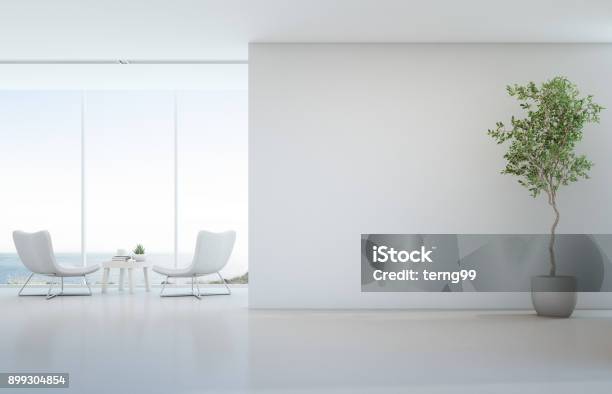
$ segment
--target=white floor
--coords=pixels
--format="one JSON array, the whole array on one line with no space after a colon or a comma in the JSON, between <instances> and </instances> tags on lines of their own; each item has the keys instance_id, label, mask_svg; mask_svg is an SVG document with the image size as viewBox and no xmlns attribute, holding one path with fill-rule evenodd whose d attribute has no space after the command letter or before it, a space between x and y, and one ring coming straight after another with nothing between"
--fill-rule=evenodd
<instances>
[{"instance_id":1,"label":"white floor","mask_svg":"<svg viewBox=\"0 0 612 394\"><path fill-rule=\"evenodd\" d=\"M38 297L16 297L16 289L0 289L0 372L69 372L71 389L48 392L101 393L236 393L245 392L268 393L523 393L612 393L612 311L580 311L570 320L536 318L531 312L351 311L255 311L247 309L248 289L236 289L230 297L182 298L158 298L156 288L151 294L139 289L132 295L111 290L105 295L96 294L92 297L63 297L48 301ZM42 393L48 390L32 389L32 393Z\"/></svg>"}]
</instances>

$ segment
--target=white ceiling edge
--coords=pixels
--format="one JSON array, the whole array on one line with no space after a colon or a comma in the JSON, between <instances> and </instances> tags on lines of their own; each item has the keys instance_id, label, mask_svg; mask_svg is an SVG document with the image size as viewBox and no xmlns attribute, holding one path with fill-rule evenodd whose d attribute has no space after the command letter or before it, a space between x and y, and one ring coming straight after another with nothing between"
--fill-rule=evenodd
<instances>
[{"instance_id":1,"label":"white ceiling edge","mask_svg":"<svg viewBox=\"0 0 612 394\"><path fill-rule=\"evenodd\" d=\"M0 1L0 59L7 59L236 59L243 60L248 58L247 44L260 42L273 43L612 43L612 1L608 0L362 0L153 0L34 0Z\"/></svg>"},{"instance_id":2,"label":"white ceiling edge","mask_svg":"<svg viewBox=\"0 0 612 394\"><path fill-rule=\"evenodd\" d=\"M109 89L142 90L248 90L248 66L244 64L119 64L0 64L0 89L5 90L105 90Z\"/></svg>"}]
</instances>

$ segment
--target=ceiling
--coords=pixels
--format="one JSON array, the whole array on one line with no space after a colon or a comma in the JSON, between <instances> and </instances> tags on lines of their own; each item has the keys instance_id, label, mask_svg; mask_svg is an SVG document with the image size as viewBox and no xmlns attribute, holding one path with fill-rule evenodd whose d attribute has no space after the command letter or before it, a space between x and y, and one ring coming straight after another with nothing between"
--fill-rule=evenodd
<instances>
[{"instance_id":1,"label":"ceiling","mask_svg":"<svg viewBox=\"0 0 612 394\"><path fill-rule=\"evenodd\" d=\"M0 60L96 60L100 59L207 60L247 60L249 42L555 42L612 42L612 1L607 0L375 0L88 0L0 0Z\"/></svg>"}]
</instances>

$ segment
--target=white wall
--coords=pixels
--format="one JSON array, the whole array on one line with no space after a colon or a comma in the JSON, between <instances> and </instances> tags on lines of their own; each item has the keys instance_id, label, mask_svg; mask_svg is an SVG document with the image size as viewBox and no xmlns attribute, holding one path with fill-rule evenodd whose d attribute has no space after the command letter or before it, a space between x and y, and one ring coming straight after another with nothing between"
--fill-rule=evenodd
<instances>
[{"instance_id":1,"label":"white wall","mask_svg":"<svg viewBox=\"0 0 612 394\"><path fill-rule=\"evenodd\" d=\"M612 169L612 45L364 45L252 44L249 57L250 113L250 306L256 308L280 308L529 307L529 294L477 293L360 293L360 233L546 233L553 215L543 199L534 200L511 177L500 175L503 148L498 146L485 134L488 128L518 112L518 105L504 91L508 83L544 80L562 74L577 83L584 93L594 94L597 102L607 107L598 126L589 127L580 147L595 163L591 179L562 190L559 200L562 211L560 233L610 233L612 229L612 189L609 180ZM591 307L612 306L612 298L604 294L583 294L580 305Z\"/></svg>"}]
</instances>

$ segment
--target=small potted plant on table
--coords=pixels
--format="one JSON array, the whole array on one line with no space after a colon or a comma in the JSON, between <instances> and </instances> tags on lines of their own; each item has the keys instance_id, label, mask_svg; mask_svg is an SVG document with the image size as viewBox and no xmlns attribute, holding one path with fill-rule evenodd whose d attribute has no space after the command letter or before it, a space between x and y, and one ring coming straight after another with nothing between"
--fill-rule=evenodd
<instances>
[{"instance_id":1,"label":"small potted plant on table","mask_svg":"<svg viewBox=\"0 0 612 394\"><path fill-rule=\"evenodd\" d=\"M576 144L582 139L584 126L592 122L599 123L599 114L603 107L593 102L591 96L581 97L576 86L564 77L556 77L538 86L531 82L524 86L514 85L507 87L508 94L518 100L522 109L526 111L526 117L520 119L513 116L511 120L511 128L507 129L502 122L498 122L495 129L488 130L488 134L499 144L511 142L504 157L506 161L506 166L501 173L518 176L518 183L527 188L534 198L543 192L554 213L554 219L550 230L549 253L550 270L548 275L532 277L532 301L537 314L544 316L568 317L572 314L576 304L576 296L577 285L575 277L557 275L557 266L555 252L555 239L556 229L560 219L560 213L557 202L559 188L587 177L593 163L583 155L576 155L575 150Z\"/></svg>"},{"instance_id":2,"label":"small potted plant on table","mask_svg":"<svg viewBox=\"0 0 612 394\"><path fill-rule=\"evenodd\" d=\"M134 260L137 262L143 262L146 260L145 249L143 245L138 243L133 251L134 256Z\"/></svg>"}]
</instances>

